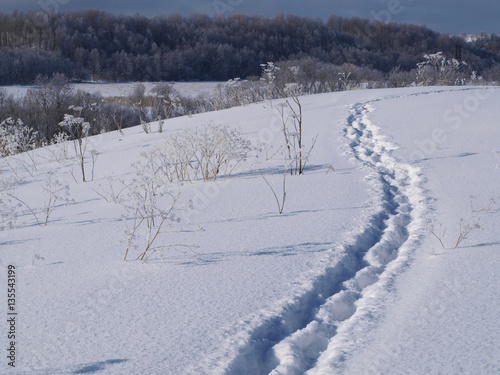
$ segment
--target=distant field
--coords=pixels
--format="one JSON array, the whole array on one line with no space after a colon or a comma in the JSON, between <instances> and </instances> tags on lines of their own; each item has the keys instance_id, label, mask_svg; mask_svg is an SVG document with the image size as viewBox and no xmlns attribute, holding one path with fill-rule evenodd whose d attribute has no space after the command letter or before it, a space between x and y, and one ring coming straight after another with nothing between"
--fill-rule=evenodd
<instances>
[{"instance_id":1,"label":"distant field","mask_svg":"<svg viewBox=\"0 0 500 375\"><path fill-rule=\"evenodd\" d=\"M104 97L113 96L128 96L136 82L130 82L128 83L87 83L73 84L72 86L77 90L81 90L93 93L100 91ZM220 82L174 82L174 86L179 92L185 96L189 96L194 97L203 93L211 93ZM9 93L18 96L24 96L29 88L33 88L35 86L0 86L0 88L5 88ZM155 84L155 82L145 82L144 84L148 92Z\"/></svg>"}]
</instances>

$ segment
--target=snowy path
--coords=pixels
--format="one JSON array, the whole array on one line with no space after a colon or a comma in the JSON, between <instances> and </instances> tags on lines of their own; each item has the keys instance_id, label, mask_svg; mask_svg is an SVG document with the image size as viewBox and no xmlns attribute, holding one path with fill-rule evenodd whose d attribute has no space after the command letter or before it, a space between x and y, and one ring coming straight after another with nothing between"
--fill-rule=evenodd
<instances>
[{"instance_id":1,"label":"snowy path","mask_svg":"<svg viewBox=\"0 0 500 375\"><path fill-rule=\"evenodd\" d=\"M372 222L377 234L375 243L361 242L355 249L363 258L360 268L354 277L344 283L342 292L330 298L317 315L316 322L311 327L314 336L322 336L328 329L334 333L325 347L326 351L320 355L313 368L307 373L318 374L333 368L340 370L350 353L363 345L365 333L378 321L383 309L382 300L390 291L395 278L407 265L412 252L420 241L426 208L423 190L423 182L419 168L399 161L390 154L394 148L370 121L369 114L374 110L369 102L354 105L345 132L354 156L366 166L373 171L373 179L379 183L381 192L381 205L379 213ZM290 371L286 361L282 372L276 370L275 374L286 373L301 373L296 371ZM349 314L339 316L338 311L345 311L347 306ZM296 334L297 340L302 335L308 336L306 332Z\"/></svg>"},{"instance_id":2,"label":"snowy path","mask_svg":"<svg viewBox=\"0 0 500 375\"><path fill-rule=\"evenodd\" d=\"M422 217L425 207L419 168L399 162L390 153L395 147L386 141L369 119L372 108L369 102L352 105L344 131L344 136L350 148L352 156L364 165L369 174L368 178L377 194L377 210L368 219L368 225L355 236L352 242L334 250L323 271L303 293L285 306L280 314L267 316L259 327L253 330L238 351L236 358L219 372L227 374L302 374L306 372L313 374L341 365L344 357L359 343L367 324L374 324L376 316L380 314L379 295L389 288L393 279L407 263L408 256L421 235Z\"/></svg>"},{"instance_id":3,"label":"snowy path","mask_svg":"<svg viewBox=\"0 0 500 375\"><path fill-rule=\"evenodd\" d=\"M347 359L338 373L353 375L362 374L500 374L500 333L498 322L499 281L498 232L500 212L497 199L500 180L498 157L498 101L500 92L496 89L479 87L437 92L412 97L411 107L404 97L379 103L373 117L384 133L397 140L400 147L392 155L420 166L425 177L425 195L432 198L427 202L431 209L429 217L446 231L443 237L445 248L428 232L414 253L411 265L398 279L390 298L384 300L385 310L384 316L373 331L364 331L363 342L353 356ZM472 233L458 248L453 248L460 232L458 223L462 219L468 223L477 221L482 228ZM398 120L403 122L395 127Z\"/></svg>"}]
</instances>

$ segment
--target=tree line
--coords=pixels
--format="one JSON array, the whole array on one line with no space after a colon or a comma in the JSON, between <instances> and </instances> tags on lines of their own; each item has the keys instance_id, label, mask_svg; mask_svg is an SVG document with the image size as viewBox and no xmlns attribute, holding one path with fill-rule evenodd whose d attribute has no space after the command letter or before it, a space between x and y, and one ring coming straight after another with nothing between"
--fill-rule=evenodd
<instances>
[{"instance_id":1,"label":"tree line","mask_svg":"<svg viewBox=\"0 0 500 375\"><path fill-rule=\"evenodd\" d=\"M313 58L320 62L339 66L350 64L387 74L396 69L405 73L415 68L425 54L441 51L449 58L454 56L456 44L462 45L462 58L479 74L498 79L500 62L500 36L483 34L473 39L437 33L425 27L405 24L385 23L374 20L331 16L328 21L291 15L266 18L257 16L235 15L228 17L211 17L199 14L186 17L160 15L150 18L137 15L116 15L96 10L48 14L43 12L15 12L11 14L0 13L0 84L31 83L40 75L51 76L56 73L61 73L73 80L120 81L158 81L225 80L237 77L245 78L260 75L262 63Z\"/></svg>"},{"instance_id":2,"label":"tree line","mask_svg":"<svg viewBox=\"0 0 500 375\"><path fill-rule=\"evenodd\" d=\"M378 70L347 63L340 65L326 63L310 57L273 63L261 64L261 76L245 80L233 79L221 84L210 94L202 94L196 97L181 95L170 82L158 82L148 93L143 83L136 83L127 97L104 97L99 93L90 93L74 89L65 75L57 73L50 77L40 75L36 78L34 87L28 89L25 96L19 97L8 93L6 89L0 89L0 157L26 151L27 147L36 147L73 138L60 125L67 116L73 116L72 109L79 108L77 117L91 124L89 136L142 124L145 131L149 133L150 122L158 121L161 129L164 119L229 108L272 99L288 97L291 91L295 96L365 88L400 87L415 85L451 85L484 84L485 80L472 71L465 62L446 58L442 52L426 54L416 68L406 72L397 67L385 75Z\"/></svg>"}]
</instances>

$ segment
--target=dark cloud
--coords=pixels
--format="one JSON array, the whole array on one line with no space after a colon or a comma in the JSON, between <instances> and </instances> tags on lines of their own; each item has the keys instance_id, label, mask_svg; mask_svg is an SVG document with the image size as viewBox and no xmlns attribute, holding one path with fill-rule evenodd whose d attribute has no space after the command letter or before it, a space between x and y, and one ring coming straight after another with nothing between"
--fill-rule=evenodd
<instances>
[{"instance_id":1,"label":"dark cloud","mask_svg":"<svg viewBox=\"0 0 500 375\"><path fill-rule=\"evenodd\" d=\"M348 17L354 16L389 21L413 23L427 26L438 31L456 34L463 32L470 33L477 33L481 31L500 34L500 24L498 20L500 13L500 0L478 0L474 1L466 0L393 0L119 0L1 0L0 11L10 12L16 9L22 11L36 10L45 7L59 11L70 11L89 8L94 8L116 13L132 14L136 12L148 16L177 13L184 15L195 13L204 13L212 15L219 13L237 13L254 14L266 16L274 16L281 13L286 14L295 14L326 19L332 14Z\"/></svg>"}]
</instances>

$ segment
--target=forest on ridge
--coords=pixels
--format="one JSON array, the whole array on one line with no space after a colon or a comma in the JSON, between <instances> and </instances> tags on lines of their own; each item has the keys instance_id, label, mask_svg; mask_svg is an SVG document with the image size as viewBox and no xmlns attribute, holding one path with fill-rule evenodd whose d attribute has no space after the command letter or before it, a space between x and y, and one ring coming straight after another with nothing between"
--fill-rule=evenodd
<instances>
[{"instance_id":1,"label":"forest on ridge","mask_svg":"<svg viewBox=\"0 0 500 375\"><path fill-rule=\"evenodd\" d=\"M435 32L423 26L382 22L373 20L332 16L327 21L291 15L266 18L258 16L236 15L225 17L214 17L198 14L187 17L160 15L150 18L139 15L118 15L90 9L82 11L49 14L41 12L0 14L0 84L30 84L40 75L49 77L59 72L76 81L202 81L211 80L222 81L238 77L245 78L261 75L261 63L311 58L319 62L337 65L350 64L387 74L396 69L404 72L415 69L424 54L442 51L447 58L455 58L455 45L462 45L462 57L470 68L490 80L500 79L500 36L482 34L472 39Z\"/></svg>"}]
</instances>

